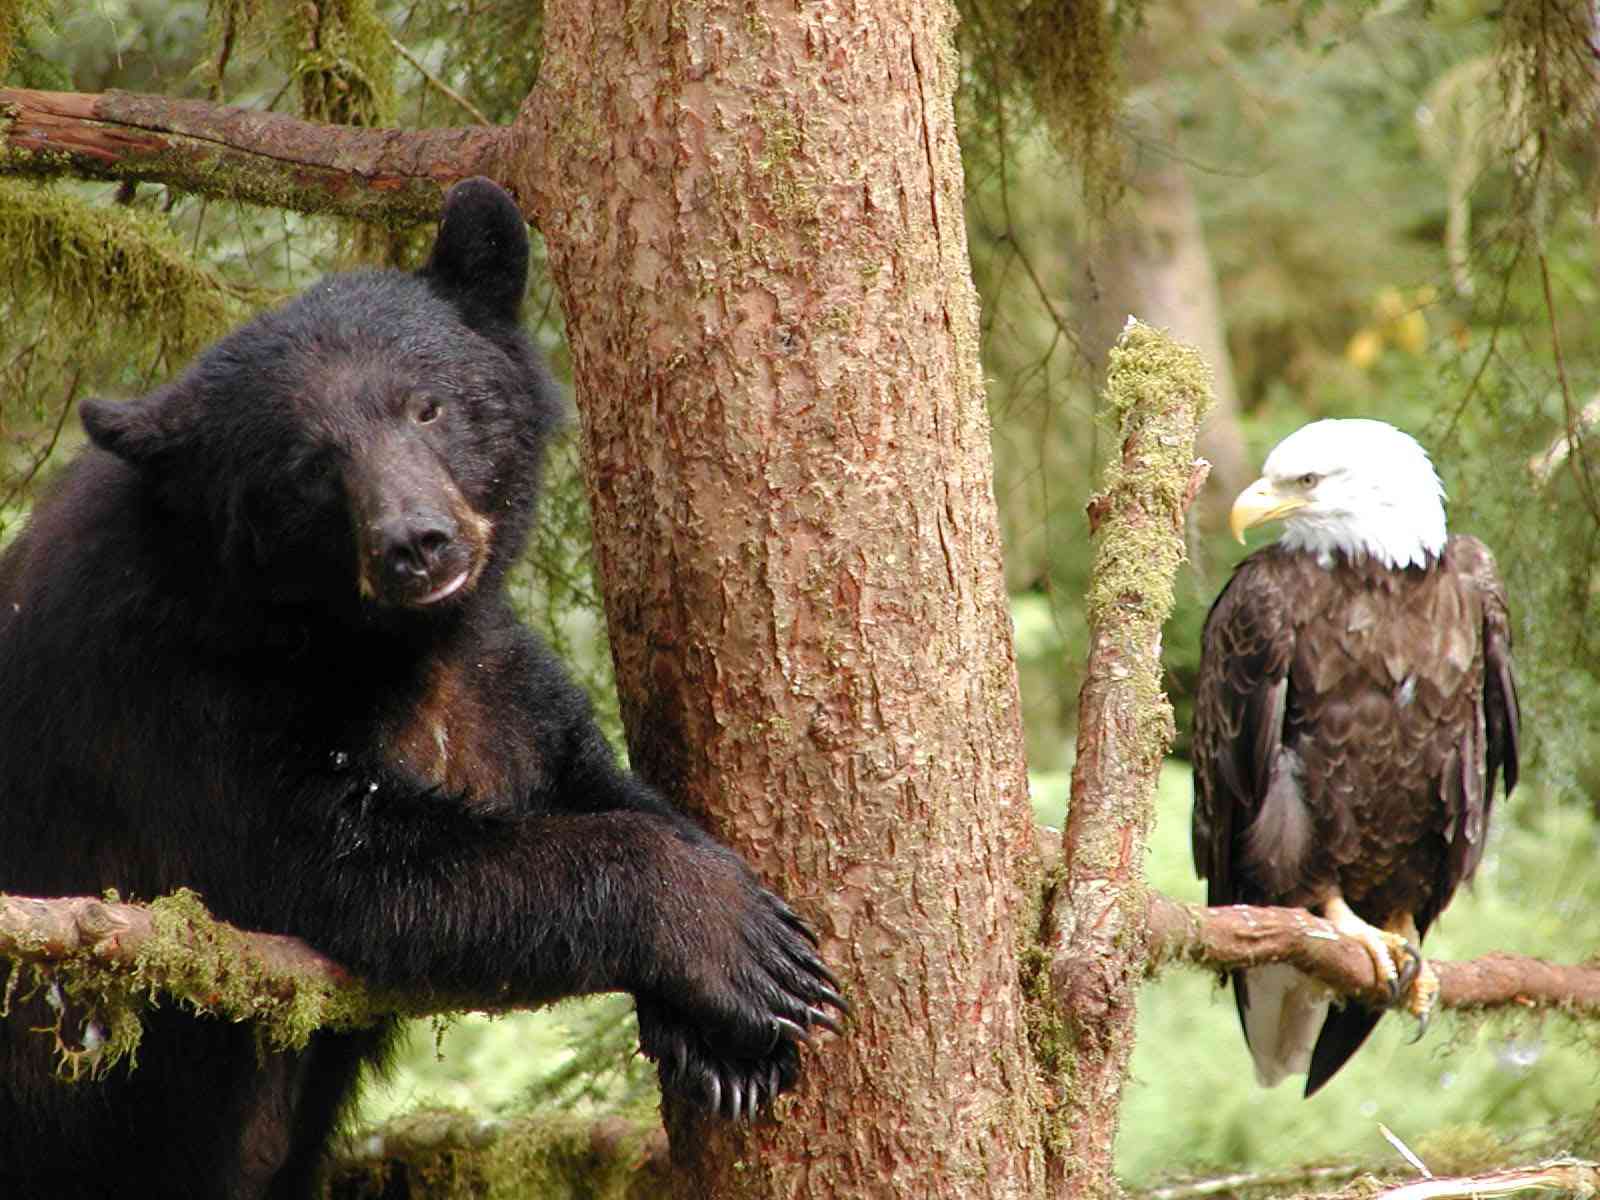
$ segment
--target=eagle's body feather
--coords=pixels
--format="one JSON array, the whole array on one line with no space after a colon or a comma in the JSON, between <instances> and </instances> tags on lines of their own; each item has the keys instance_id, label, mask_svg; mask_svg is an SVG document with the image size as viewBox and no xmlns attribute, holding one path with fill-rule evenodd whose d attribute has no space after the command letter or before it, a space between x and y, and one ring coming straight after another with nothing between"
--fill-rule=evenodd
<instances>
[{"instance_id":1,"label":"eagle's body feather","mask_svg":"<svg viewBox=\"0 0 1600 1200\"><path fill-rule=\"evenodd\" d=\"M1214 605L1205 624L1196 702L1193 848L1197 869L1208 883L1208 903L1301 906L1320 912L1340 900L1369 925L1418 941L1481 860L1497 774L1509 792L1516 779L1518 718L1505 595L1488 549L1474 537L1456 536L1405 565L1389 565L1376 555L1312 546L1287 538L1244 559ZM1262 1083L1309 1071L1307 1095L1320 1086L1362 1042L1379 1015L1360 1005L1329 1009L1327 991L1287 967L1233 973L1241 1020ZM1298 476L1308 490L1320 476Z\"/></svg>"}]
</instances>

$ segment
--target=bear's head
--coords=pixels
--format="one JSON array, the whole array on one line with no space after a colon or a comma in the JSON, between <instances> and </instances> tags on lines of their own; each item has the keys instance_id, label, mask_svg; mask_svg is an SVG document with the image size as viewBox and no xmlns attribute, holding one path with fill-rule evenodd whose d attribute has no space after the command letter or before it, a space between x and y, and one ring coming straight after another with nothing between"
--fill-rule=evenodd
<instances>
[{"instance_id":1,"label":"bear's head","mask_svg":"<svg viewBox=\"0 0 1600 1200\"><path fill-rule=\"evenodd\" d=\"M337 618L448 612L480 589L494 585L522 548L532 514L543 447L561 412L557 393L518 322L530 254L525 224L511 197L487 179L470 179L451 188L431 256L419 272L360 271L328 277L282 308L254 319L206 350L180 378L140 400L120 404L91 400L81 406L91 442L129 466L158 521L171 524L172 536L215 555L221 578L248 588L257 600Z\"/></svg>"}]
</instances>

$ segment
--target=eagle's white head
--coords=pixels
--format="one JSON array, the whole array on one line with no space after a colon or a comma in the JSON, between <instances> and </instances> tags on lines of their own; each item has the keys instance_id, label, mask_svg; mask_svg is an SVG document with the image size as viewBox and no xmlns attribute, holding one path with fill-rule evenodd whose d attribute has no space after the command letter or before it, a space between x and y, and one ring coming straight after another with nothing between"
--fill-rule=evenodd
<instances>
[{"instance_id":1,"label":"eagle's white head","mask_svg":"<svg viewBox=\"0 0 1600 1200\"><path fill-rule=\"evenodd\" d=\"M1241 542L1244 530L1271 519L1284 519L1286 529L1280 541L1287 549L1313 552L1324 565L1332 565L1336 551L1353 560L1369 555L1391 567L1424 566L1443 553L1446 537L1444 489L1424 449L1409 435L1384 422L1367 419L1327 419L1308 424L1280 442L1266 459L1262 477L1236 498L1229 525Z\"/></svg>"}]
</instances>

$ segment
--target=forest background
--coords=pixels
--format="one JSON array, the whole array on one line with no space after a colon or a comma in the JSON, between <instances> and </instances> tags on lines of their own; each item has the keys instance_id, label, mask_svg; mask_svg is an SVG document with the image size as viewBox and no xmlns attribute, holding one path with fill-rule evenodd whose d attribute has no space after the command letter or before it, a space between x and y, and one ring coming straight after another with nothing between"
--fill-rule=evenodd
<instances>
[{"instance_id":1,"label":"forest background","mask_svg":"<svg viewBox=\"0 0 1600 1200\"><path fill-rule=\"evenodd\" d=\"M1084 505L1112 436L1093 415L1109 337L1130 309L1209 349L1224 403L1204 446L1216 463L1215 493L1200 503L1165 645L1166 685L1178 709L1179 753L1164 771L1148 865L1151 886L1180 900L1204 897L1188 853L1187 705L1204 611L1241 553L1217 528L1215 513L1281 435L1318 416L1379 416L1413 431L1432 450L1451 497L1451 525L1493 545L1513 596L1532 769L1499 820L1475 888L1457 898L1427 946L1435 957L1465 958L1496 948L1573 962L1596 947L1600 681L1591 628L1600 519L1587 456L1560 439L1600 410L1598 188L1592 120L1521 122L1498 55L1507 10L1484 3L1212 4L1113 6L1115 57L1104 62L1062 30L1051 31L1082 73L1117 80L1115 107L1064 123L1041 95L1018 100L990 36L1010 10L977 2L963 6L961 118L970 249L983 304L983 350L1035 808L1045 823L1061 824L1086 636L1081 600L1090 565ZM17 531L30 499L79 444L73 403L85 394L137 395L230 325L338 266L414 260L429 232L370 232L340 222L114 184L29 184L0 177L0 542ZM1117 1161L1126 1179L1383 1157L1380 1122L1410 1142L1435 1169L1527 1130L1591 1116L1600 1068L1593 1036L1561 1021L1441 1018L1419 1046L1398 1018L1313 1102L1254 1087L1230 999L1201 973L1172 971L1145 988ZM305 102L291 88L309 60L352 65L326 99L330 119L421 126L510 121L538 71L538 6L513 0L421 0L336 6L345 23L312 31L270 3L236 4L239 37L229 40L202 0L97 0L0 6L21 19L5 85L92 92L121 88L288 110ZM420 1024L396 1078L368 1098L370 1120L438 1102L494 1114L553 1104L582 1111L654 1106L653 1073L628 1059L630 1005L601 999L493 1021L463 1018L441 1032ZM562 444L538 542L516 587L528 614L582 670L615 729L615 702L589 555L575 440ZM26 213L69 200L96 206L77 255L29 239ZM125 227L173 248L165 267L107 273L105 249ZM559 375L568 372L557 304L537 268L527 312Z\"/></svg>"}]
</instances>

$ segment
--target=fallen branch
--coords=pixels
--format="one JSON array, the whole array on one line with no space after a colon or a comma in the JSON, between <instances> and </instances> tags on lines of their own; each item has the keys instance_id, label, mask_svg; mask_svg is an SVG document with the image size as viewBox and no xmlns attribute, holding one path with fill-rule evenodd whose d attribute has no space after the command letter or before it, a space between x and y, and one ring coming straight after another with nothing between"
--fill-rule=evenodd
<instances>
[{"instance_id":1,"label":"fallen branch","mask_svg":"<svg viewBox=\"0 0 1600 1200\"><path fill-rule=\"evenodd\" d=\"M1600 1165L1587 1161L1567 1159L1550 1161L1531 1168L1512 1168L1465 1177L1431 1178L1378 1192L1373 1200L1470 1200L1477 1197L1509 1195L1525 1191L1553 1191L1573 1197L1594 1196L1600 1189Z\"/></svg>"},{"instance_id":2,"label":"fallen branch","mask_svg":"<svg viewBox=\"0 0 1600 1200\"><path fill-rule=\"evenodd\" d=\"M1379 983L1371 958L1358 943L1337 933L1331 924L1303 909L1232 906L1214 908L1178 902L1152 892L1147 910L1151 970L1166 962L1181 962L1217 970L1286 962L1343 995L1377 1005L1386 1004L1387 992ZM1428 960L1440 979L1439 1007L1473 1011L1503 1007L1562 1009L1573 1013L1600 1014L1600 965L1559 965L1528 957L1497 953L1462 962Z\"/></svg>"},{"instance_id":3,"label":"fallen branch","mask_svg":"<svg viewBox=\"0 0 1600 1200\"><path fill-rule=\"evenodd\" d=\"M438 217L444 191L456 180L479 174L503 179L507 128L495 126L414 130L376 129L319 124L277 114L209 103L116 91L94 94L0 88L0 173L158 183L211 198L241 200L307 213L332 214L383 224L424 222Z\"/></svg>"},{"instance_id":4,"label":"fallen branch","mask_svg":"<svg viewBox=\"0 0 1600 1200\"><path fill-rule=\"evenodd\" d=\"M1290 1191L1296 1194L1306 1194L1312 1185L1343 1184L1371 1172L1369 1166L1348 1164L1283 1169L1270 1171L1236 1172L1222 1176L1188 1180L1145 1189L1135 1189L1130 1194L1141 1200L1200 1200L1205 1197L1220 1195L1235 1195L1247 1192Z\"/></svg>"}]
</instances>

